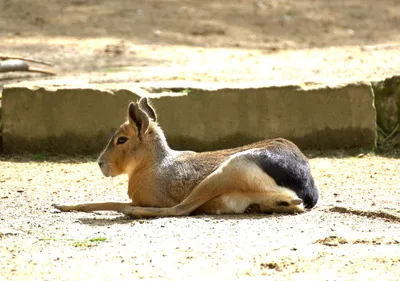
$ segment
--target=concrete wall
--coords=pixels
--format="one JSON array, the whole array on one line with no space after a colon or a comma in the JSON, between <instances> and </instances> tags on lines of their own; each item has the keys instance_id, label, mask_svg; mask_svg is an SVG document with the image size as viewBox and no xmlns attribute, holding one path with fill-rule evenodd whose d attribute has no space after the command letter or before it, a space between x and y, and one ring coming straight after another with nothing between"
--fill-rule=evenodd
<instances>
[{"instance_id":1,"label":"concrete wall","mask_svg":"<svg viewBox=\"0 0 400 281\"><path fill-rule=\"evenodd\" d=\"M376 121L372 90L369 84L355 84L331 88L305 89L293 86L233 88L184 84L170 87L164 85L162 90L156 85L142 85L162 94L148 94L159 116L159 122L166 134L171 146L180 149L207 150L231 147L267 138L284 137L292 140L302 148L324 148L374 147L376 140ZM5 87L3 94L3 143L5 152L18 152L27 151L36 153L45 151L70 154L85 153L98 153L106 143L110 133L124 121L128 102L136 99L147 92L136 86L126 90L118 90L117 86L112 90L106 87L96 87L92 85L47 85L36 82L37 85L16 84ZM171 90L176 93L164 93Z\"/></svg>"}]
</instances>

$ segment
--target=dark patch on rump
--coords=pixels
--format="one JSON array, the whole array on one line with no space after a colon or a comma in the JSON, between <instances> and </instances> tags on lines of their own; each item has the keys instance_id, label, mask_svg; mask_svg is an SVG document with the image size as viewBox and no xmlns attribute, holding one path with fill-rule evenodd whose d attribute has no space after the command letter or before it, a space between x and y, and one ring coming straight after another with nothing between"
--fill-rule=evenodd
<instances>
[{"instance_id":1,"label":"dark patch on rump","mask_svg":"<svg viewBox=\"0 0 400 281\"><path fill-rule=\"evenodd\" d=\"M315 206L318 200L319 194L314 182L307 159L295 146L283 145L278 145L264 149L259 149L252 151L249 157L257 163L261 169L274 179L276 183L280 186L288 188L294 191L298 197L302 199L306 208L311 208Z\"/></svg>"}]
</instances>

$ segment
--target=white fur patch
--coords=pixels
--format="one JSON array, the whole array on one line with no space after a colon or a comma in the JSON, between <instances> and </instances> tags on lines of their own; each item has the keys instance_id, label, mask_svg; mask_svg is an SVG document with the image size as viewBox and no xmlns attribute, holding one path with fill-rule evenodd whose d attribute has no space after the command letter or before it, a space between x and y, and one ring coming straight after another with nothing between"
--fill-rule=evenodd
<instances>
[{"instance_id":1,"label":"white fur patch","mask_svg":"<svg viewBox=\"0 0 400 281\"><path fill-rule=\"evenodd\" d=\"M234 193L230 194L222 195L221 198L222 202L226 205L226 210L221 210L223 214L224 213L244 213L244 212L249 205L253 203L253 199L239 193Z\"/></svg>"}]
</instances>

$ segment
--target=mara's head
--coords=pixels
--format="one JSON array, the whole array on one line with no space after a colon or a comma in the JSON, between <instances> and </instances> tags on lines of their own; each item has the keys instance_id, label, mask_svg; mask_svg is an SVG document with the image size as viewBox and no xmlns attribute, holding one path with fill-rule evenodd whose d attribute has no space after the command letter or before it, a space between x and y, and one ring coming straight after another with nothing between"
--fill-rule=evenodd
<instances>
[{"instance_id":1,"label":"mara's head","mask_svg":"<svg viewBox=\"0 0 400 281\"><path fill-rule=\"evenodd\" d=\"M154 129L157 127L156 120L156 115L154 110L149 104L147 98L142 98L136 103L130 103L127 112L127 121L120 126L111 138L107 145L98 158L98 163L102 172L106 176L116 176L125 173L129 173L145 160L146 162L146 153L149 149L149 144L154 133Z\"/></svg>"}]
</instances>

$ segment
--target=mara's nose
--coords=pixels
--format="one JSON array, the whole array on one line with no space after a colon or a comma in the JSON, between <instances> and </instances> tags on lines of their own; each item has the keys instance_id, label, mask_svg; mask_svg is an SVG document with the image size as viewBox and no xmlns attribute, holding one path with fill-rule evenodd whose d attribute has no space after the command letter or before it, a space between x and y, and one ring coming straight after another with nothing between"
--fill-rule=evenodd
<instances>
[{"instance_id":1,"label":"mara's nose","mask_svg":"<svg viewBox=\"0 0 400 281\"><path fill-rule=\"evenodd\" d=\"M98 164L101 169L104 164L104 162L99 161Z\"/></svg>"}]
</instances>

